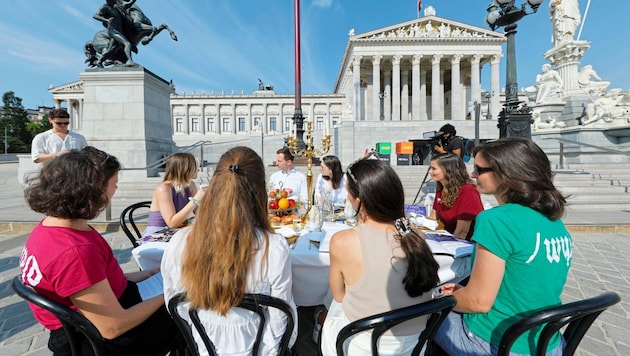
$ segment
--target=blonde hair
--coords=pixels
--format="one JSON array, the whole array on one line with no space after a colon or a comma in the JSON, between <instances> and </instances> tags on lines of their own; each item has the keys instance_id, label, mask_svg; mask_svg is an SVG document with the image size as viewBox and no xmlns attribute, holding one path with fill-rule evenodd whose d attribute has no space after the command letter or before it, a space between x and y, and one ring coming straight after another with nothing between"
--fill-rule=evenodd
<instances>
[{"instance_id":1,"label":"blonde hair","mask_svg":"<svg viewBox=\"0 0 630 356\"><path fill-rule=\"evenodd\" d=\"M163 182L172 186L178 194L181 192L187 187L188 187L192 178L197 171L197 164L195 156L193 154L185 152L179 152L171 155L166 162L165 174Z\"/></svg>"},{"instance_id":2,"label":"blonde hair","mask_svg":"<svg viewBox=\"0 0 630 356\"><path fill-rule=\"evenodd\" d=\"M200 203L194 224L189 234L184 253L184 259L182 271L182 282L192 307L212 310L222 315L235 306L244 298L248 274L256 252L264 248L263 265L267 259L269 236L272 231L267 214L267 195L265 187L264 164L256 152L246 147L235 147L222 154L203 199Z\"/></svg>"}]
</instances>

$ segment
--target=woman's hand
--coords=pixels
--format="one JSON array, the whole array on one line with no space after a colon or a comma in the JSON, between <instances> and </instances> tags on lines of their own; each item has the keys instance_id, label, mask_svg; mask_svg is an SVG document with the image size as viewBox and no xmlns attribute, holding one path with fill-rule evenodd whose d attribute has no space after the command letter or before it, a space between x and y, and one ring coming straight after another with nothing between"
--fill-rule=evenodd
<instances>
[{"instance_id":1,"label":"woman's hand","mask_svg":"<svg viewBox=\"0 0 630 356\"><path fill-rule=\"evenodd\" d=\"M156 274L160 272L160 267L158 267L148 270L144 270L125 274L126 278L130 281L135 282L140 282L147 279Z\"/></svg>"},{"instance_id":2,"label":"woman's hand","mask_svg":"<svg viewBox=\"0 0 630 356\"><path fill-rule=\"evenodd\" d=\"M462 287L461 285L453 283L447 283L443 285L442 285L439 290L439 295L436 296L445 296L453 294L454 292Z\"/></svg>"}]
</instances>

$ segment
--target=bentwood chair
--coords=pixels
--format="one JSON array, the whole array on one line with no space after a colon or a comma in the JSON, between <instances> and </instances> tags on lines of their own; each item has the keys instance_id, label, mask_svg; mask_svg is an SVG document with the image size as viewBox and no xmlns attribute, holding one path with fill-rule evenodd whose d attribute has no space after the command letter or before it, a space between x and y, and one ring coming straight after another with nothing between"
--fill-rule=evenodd
<instances>
[{"instance_id":1,"label":"bentwood chair","mask_svg":"<svg viewBox=\"0 0 630 356\"><path fill-rule=\"evenodd\" d=\"M88 341L95 356L107 356L107 352L103 338L97 328L84 316L78 312L62 304L52 300L39 294L30 286L24 285L19 276L12 279L12 289L22 298L54 314L60 321L67 336L71 348L72 354L79 356L84 354L82 347L85 343L84 340Z\"/></svg>"},{"instance_id":2,"label":"bentwood chair","mask_svg":"<svg viewBox=\"0 0 630 356\"><path fill-rule=\"evenodd\" d=\"M424 331L419 336L418 341L411 355L415 356L419 355L423 347L426 345L425 355L431 355L433 344L432 340L437 330L448 314L452 310L456 303L455 299L449 295L441 298L403 308L397 309L357 320L349 324L342 328L337 337L336 346L338 356L344 356L344 344L348 338L360 332L372 330L371 341L371 351L373 356L378 356L378 340L384 333L393 327L403 322L426 315L430 315Z\"/></svg>"},{"instance_id":3,"label":"bentwood chair","mask_svg":"<svg viewBox=\"0 0 630 356\"><path fill-rule=\"evenodd\" d=\"M199 348L204 346L210 356L218 355L215 346L206 332L199 317L199 310L196 308L181 308L179 307L187 302L185 294L181 293L172 297L168 303L168 309L173 319L183 335L188 347L189 352L194 356L200 355ZM258 328L256 337L250 355L258 355L264 332L265 326L267 324L266 309L270 307L280 310L286 317L287 322L286 327L280 341L278 352L279 355L289 356L291 352L288 346L294 327L294 320L291 307L281 299L266 295L260 294L246 294L244 298L237 307L253 311L259 318ZM195 342L192 329L189 323L180 314L183 310L187 310L193 326L203 342L203 345L199 345Z\"/></svg>"},{"instance_id":4,"label":"bentwood chair","mask_svg":"<svg viewBox=\"0 0 630 356\"><path fill-rule=\"evenodd\" d=\"M121 213L119 222L122 229L125 234L131 242L133 247L137 247L141 244L139 242L143 237L140 231L137 226L136 221L134 217L137 217L136 212L137 214L138 209L146 209L146 213L149 210L151 202L149 201L144 201L135 203L125 208Z\"/></svg>"},{"instance_id":5,"label":"bentwood chair","mask_svg":"<svg viewBox=\"0 0 630 356\"><path fill-rule=\"evenodd\" d=\"M608 292L599 296L558 306L544 309L521 319L517 321L508 328L501 339L497 355L502 356L508 355L513 344L518 337L538 326L545 324L537 341L535 355L545 355L547 347L551 337L563 327L568 325L562 334L567 344L562 355L573 355L584 335L598 316L609 307L621 301L619 295L613 292Z\"/></svg>"}]
</instances>

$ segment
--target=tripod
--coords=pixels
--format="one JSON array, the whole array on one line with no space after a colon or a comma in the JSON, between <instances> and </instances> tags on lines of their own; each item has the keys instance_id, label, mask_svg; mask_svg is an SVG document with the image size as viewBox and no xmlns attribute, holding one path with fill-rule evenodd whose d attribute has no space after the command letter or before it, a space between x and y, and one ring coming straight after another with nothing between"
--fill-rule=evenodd
<instances>
[{"instance_id":1,"label":"tripod","mask_svg":"<svg viewBox=\"0 0 630 356\"><path fill-rule=\"evenodd\" d=\"M430 164L429 167L427 169L423 179L419 188L412 203L412 205L415 205L418 197L424 185L429 174L430 168Z\"/></svg>"}]
</instances>

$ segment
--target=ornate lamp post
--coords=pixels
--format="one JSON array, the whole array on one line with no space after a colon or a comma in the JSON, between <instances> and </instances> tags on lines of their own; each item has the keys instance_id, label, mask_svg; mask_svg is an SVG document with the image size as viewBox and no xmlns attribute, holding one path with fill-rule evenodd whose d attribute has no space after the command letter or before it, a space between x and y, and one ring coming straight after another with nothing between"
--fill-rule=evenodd
<instances>
[{"instance_id":1,"label":"ornate lamp post","mask_svg":"<svg viewBox=\"0 0 630 356\"><path fill-rule=\"evenodd\" d=\"M499 120L498 125L500 138L507 137L523 137L531 139L531 126L532 120L531 116L532 110L526 104L522 106L518 99L518 89L516 68L515 37L517 25L516 23L525 16L535 13L543 0L526 0L519 9L514 3L514 0L494 0L488 5L486 22L493 31L498 27L505 27L504 31L507 38L506 81L506 101L502 110L499 114ZM529 14L526 10L528 6L533 10Z\"/></svg>"},{"instance_id":2,"label":"ornate lamp post","mask_svg":"<svg viewBox=\"0 0 630 356\"><path fill-rule=\"evenodd\" d=\"M301 103L301 75L300 52L300 0L294 0L294 15L295 26L294 30L295 48L295 109L293 119L295 127L295 137L290 134L287 138L287 145L291 152L295 156L301 156L307 158L307 174L308 206L307 215L312 206L314 188L313 184L312 161L314 157L325 155L329 150L331 146L331 137L328 133L328 122L324 126L324 133L322 139L322 150L314 148L312 130L312 121L307 121L306 142L303 138L304 134L304 118L302 114Z\"/></svg>"},{"instance_id":3,"label":"ornate lamp post","mask_svg":"<svg viewBox=\"0 0 630 356\"><path fill-rule=\"evenodd\" d=\"M4 130L4 154L7 155L8 151L9 144L8 143L8 137L7 130L10 126L10 132L13 133L14 129L12 125L10 124L6 124Z\"/></svg>"}]
</instances>

